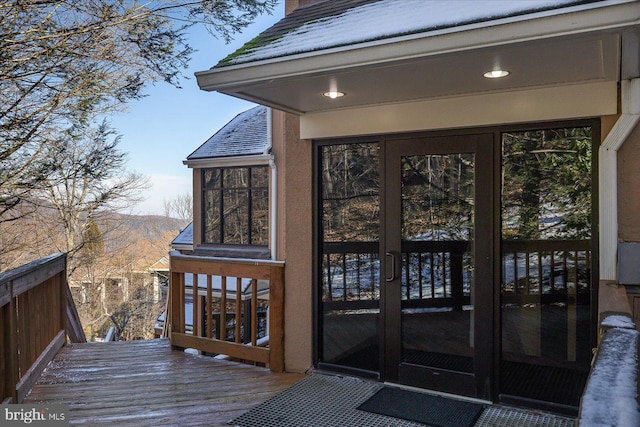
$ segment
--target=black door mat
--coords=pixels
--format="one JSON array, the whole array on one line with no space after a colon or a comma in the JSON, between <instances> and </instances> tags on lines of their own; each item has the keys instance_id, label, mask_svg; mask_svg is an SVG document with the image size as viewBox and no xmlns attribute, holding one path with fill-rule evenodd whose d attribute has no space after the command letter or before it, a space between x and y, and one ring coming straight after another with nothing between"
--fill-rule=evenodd
<instances>
[{"instance_id":1,"label":"black door mat","mask_svg":"<svg viewBox=\"0 0 640 427\"><path fill-rule=\"evenodd\" d=\"M306 377L291 387L281 392L228 423L228 425L244 427L424 427L425 423L402 419L356 409L380 390L386 387L381 383L356 378L314 373ZM490 405L477 420L474 427L575 427L575 419L546 414L539 411L526 411L518 409ZM448 404L455 399L446 399ZM454 425L460 427L465 424Z\"/></svg>"},{"instance_id":2,"label":"black door mat","mask_svg":"<svg viewBox=\"0 0 640 427\"><path fill-rule=\"evenodd\" d=\"M468 427L473 426L482 413L484 406L476 403L418 392L392 387L384 387L361 405L357 409L382 415L403 419L428 425L434 427Z\"/></svg>"},{"instance_id":3,"label":"black door mat","mask_svg":"<svg viewBox=\"0 0 640 427\"><path fill-rule=\"evenodd\" d=\"M227 424L242 427L423 427L423 424L358 410L356 408L384 386L380 383L349 377L334 376L318 374L312 374L294 385L250 410Z\"/></svg>"}]
</instances>

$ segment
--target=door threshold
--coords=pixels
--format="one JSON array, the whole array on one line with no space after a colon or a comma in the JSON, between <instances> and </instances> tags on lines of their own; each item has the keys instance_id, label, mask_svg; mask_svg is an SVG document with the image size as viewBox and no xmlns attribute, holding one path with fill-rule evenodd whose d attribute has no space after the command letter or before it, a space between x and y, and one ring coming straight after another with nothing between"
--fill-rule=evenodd
<instances>
[{"instance_id":1,"label":"door threshold","mask_svg":"<svg viewBox=\"0 0 640 427\"><path fill-rule=\"evenodd\" d=\"M412 386L403 384L388 382L382 383L387 386L399 388L411 391L424 393L449 398L481 404L488 405L493 405L494 403L490 401L466 396L433 390Z\"/></svg>"}]
</instances>

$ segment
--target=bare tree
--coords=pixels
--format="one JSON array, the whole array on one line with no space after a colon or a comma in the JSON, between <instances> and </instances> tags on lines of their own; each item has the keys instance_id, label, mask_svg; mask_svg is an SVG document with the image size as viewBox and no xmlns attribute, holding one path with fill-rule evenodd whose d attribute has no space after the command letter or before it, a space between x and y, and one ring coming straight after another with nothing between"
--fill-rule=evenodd
<instances>
[{"instance_id":1,"label":"bare tree","mask_svg":"<svg viewBox=\"0 0 640 427\"><path fill-rule=\"evenodd\" d=\"M59 250L69 254L70 274L77 266L75 254L86 245L93 245L93 251L97 243L94 239L102 239L106 230L96 231L96 221L103 212L116 212L142 199L140 191L147 187L147 180L137 173L126 170L126 154L119 149L120 138L104 121L98 128L71 127L65 134L66 138L47 144L44 151L50 164L50 172L40 185L41 189L33 191L30 201L42 212L53 209L57 216L65 237L64 247Z\"/></svg>"},{"instance_id":2,"label":"bare tree","mask_svg":"<svg viewBox=\"0 0 640 427\"><path fill-rule=\"evenodd\" d=\"M193 221L193 199L191 193L184 193L177 196L173 199L164 201L164 213L166 217L175 218L183 222L182 227L187 225Z\"/></svg>"},{"instance_id":3,"label":"bare tree","mask_svg":"<svg viewBox=\"0 0 640 427\"><path fill-rule=\"evenodd\" d=\"M277 0L211 0L193 1L185 0L133 2L110 0L73 1L67 0L16 1L0 1L0 125L0 221L13 218L4 214L12 210L49 175L50 165L44 151L51 141L62 140L67 128L77 126L82 127L105 113L124 108L127 101L141 97L146 84L163 80L178 87L181 75L193 51L185 39L187 28L198 23L205 25L211 33L229 40L231 35L251 22L257 14L272 11Z\"/></svg>"}]
</instances>

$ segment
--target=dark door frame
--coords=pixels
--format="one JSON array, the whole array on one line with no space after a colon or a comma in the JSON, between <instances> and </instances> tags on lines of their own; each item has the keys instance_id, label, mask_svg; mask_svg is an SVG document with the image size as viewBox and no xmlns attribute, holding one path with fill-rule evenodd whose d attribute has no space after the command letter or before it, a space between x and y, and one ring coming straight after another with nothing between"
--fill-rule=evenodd
<instances>
[{"instance_id":1,"label":"dark door frame","mask_svg":"<svg viewBox=\"0 0 640 427\"><path fill-rule=\"evenodd\" d=\"M380 374L353 368L325 364L320 360L321 292L319 256L321 243L319 217L320 196L319 191L319 147L325 145L374 142L380 143L380 166L381 192L385 185L384 168L385 145L389 142L406 139L434 138L449 136L480 135L493 135L491 148L486 151L490 154L492 187L483 197L487 197L494 213L490 226L482 239L478 236L476 241L483 240L486 245L493 245L490 251L491 263L486 263L492 271L486 276L499 281L501 266L501 222L500 213L501 151L500 141L502 133L510 131L550 129L559 127L588 126L592 128L593 149L592 154L592 247L591 316L592 322L590 334L594 346L597 338L598 286L599 275L598 226L598 169L597 154L601 139L600 133L601 129L600 118L565 120L546 122L536 122L475 128L364 136L364 137L341 137L313 141L313 162L312 177L314 193L313 198L313 221L314 239L312 247L312 257L315 274L313 278L313 337L312 350L313 365L317 368L378 379L384 381L392 381L385 374L387 365L394 362L381 351ZM494 286L490 297L494 308L491 318L485 319L493 326L482 333L493 344L491 361L478 361L479 365L475 368L482 380L476 381L476 395L481 398L497 402L504 400L499 391L500 377L501 333L500 286ZM380 247L385 248L385 233L381 230ZM381 205L381 225L385 220L384 210ZM385 258L381 248L382 255L381 262ZM384 330L380 340L384 340ZM527 405L525 401L518 402ZM380 268L384 268L383 261Z\"/></svg>"},{"instance_id":2,"label":"dark door frame","mask_svg":"<svg viewBox=\"0 0 640 427\"><path fill-rule=\"evenodd\" d=\"M469 153L474 155L474 230L473 243L474 261L473 322L474 358L473 373L456 372L401 363L401 279L398 274L391 282L381 282L381 321L383 328L381 347L384 360L382 367L383 380L491 400L493 356L494 302L493 267L491 263L494 233L493 224L494 211L493 196L493 155L494 137L493 133L476 134L411 138L389 138L384 141L383 155L384 183L381 194L383 234L379 259L384 260L387 253L401 253L401 234L400 227L401 207L398 202L400 181L400 160L403 156L415 155ZM399 269L391 266L391 262L381 262L381 277L391 277L389 269Z\"/></svg>"}]
</instances>

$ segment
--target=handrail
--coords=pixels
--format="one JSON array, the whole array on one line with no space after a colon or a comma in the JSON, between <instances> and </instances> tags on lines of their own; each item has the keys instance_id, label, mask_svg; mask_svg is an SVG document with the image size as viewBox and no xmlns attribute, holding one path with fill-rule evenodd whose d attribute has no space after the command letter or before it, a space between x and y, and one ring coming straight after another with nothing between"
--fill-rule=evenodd
<instances>
[{"instance_id":1,"label":"handrail","mask_svg":"<svg viewBox=\"0 0 640 427\"><path fill-rule=\"evenodd\" d=\"M21 403L44 368L66 342L67 333L72 341L86 341L68 288L66 272L66 254L55 254L0 274L0 363L2 403Z\"/></svg>"},{"instance_id":2,"label":"handrail","mask_svg":"<svg viewBox=\"0 0 640 427\"><path fill-rule=\"evenodd\" d=\"M67 254L55 254L0 274L0 341L1 345L0 360L2 403L20 403L35 383L42 371L66 342L67 332L72 341L86 341L84 336L67 282Z\"/></svg>"},{"instance_id":3,"label":"handrail","mask_svg":"<svg viewBox=\"0 0 640 427\"><path fill-rule=\"evenodd\" d=\"M284 371L284 262L279 261L220 258L185 255L173 250L170 254L170 300L165 324L173 347L179 349L191 348L211 354L224 354L236 359L266 364L273 371ZM269 336L269 348L256 346L260 338L258 329L259 317L258 313L259 301L268 297L268 307L267 330L263 332ZM187 334L185 302L189 299L193 302L192 323L192 334ZM226 332L229 322L233 323L232 342ZM228 317L227 308L231 306L233 315ZM191 279L192 285L186 285L187 278ZM248 336L249 340L243 340L242 336Z\"/></svg>"},{"instance_id":4,"label":"handrail","mask_svg":"<svg viewBox=\"0 0 640 427\"><path fill-rule=\"evenodd\" d=\"M629 313L603 313L604 317L600 325L602 333L602 337L596 353L580 404L577 425L581 427L616 426L635 426L640 425L640 402L637 392L640 386L640 366L638 362L640 335Z\"/></svg>"}]
</instances>

